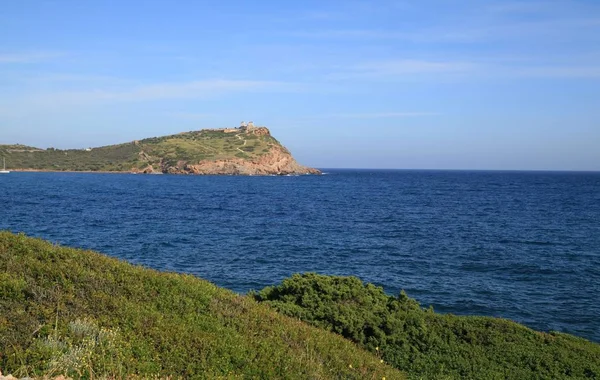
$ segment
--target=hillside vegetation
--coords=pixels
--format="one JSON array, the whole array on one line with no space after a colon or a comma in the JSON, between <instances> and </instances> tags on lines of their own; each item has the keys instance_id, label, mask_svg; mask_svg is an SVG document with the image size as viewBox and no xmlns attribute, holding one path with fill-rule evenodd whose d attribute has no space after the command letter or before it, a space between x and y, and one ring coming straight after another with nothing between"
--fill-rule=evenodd
<instances>
[{"instance_id":1,"label":"hillside vegetation","mask_svg":"<svg viewBox=\"0 0 600 380\"><path fill-rule=\"evenodd\" d=\"M287 152L276 139L272 137L267 128L254 128L253 130L231 129L227 130L209 129L187 132L168 136L149 138L132 142L95 148L62 150L53 148L42 149L21 145L0 145L0 157L5 157L7 169L13 170L20 169L58 171L78 171L153 172L175 172L188 164L195 164L201 161L228 160L239 159L252 160L269 153L274 146Z\"/></svg>"},{"instance_id":2,"label":"hillside vegetation","mask_svg":"<svg viewBox=\"0 0 600 380\"><path fill-rule=\"evenodd\" d=\"M256 303L251 297L241 296L190 275L163 273L133 265L93 252L60 247L44 241L0 231L0 369L3 374L32 377L66 375L76 378L147 378L171 376L175 378L222 378L391 379L404 378L401 373L381 362L379 357L363 350L340 336L308 325L298 320L280 315L267 306Z\"/></svg>"},{"instance_id":3,"label":"hillside vegetation","mask_svg":"<svg viewBox=\"0 0 600 380\"><path fill-rule=\"evenodd\" d=\"M600 378L600 345L567 334L538 332L509 320L487 317L461 316L434 313L432 309L424 309L414 300L402 293L396 297L386 295L381 287L363 283L355 277L333 277L309 273L302 275L296 275L283 281L279 286L268 287L253 295L256 299L270 305L282 313L308 322L316 326L340 334L383 358L387 362L404 371L413 379L527 379Z\"/></svg>"}]
</instances>

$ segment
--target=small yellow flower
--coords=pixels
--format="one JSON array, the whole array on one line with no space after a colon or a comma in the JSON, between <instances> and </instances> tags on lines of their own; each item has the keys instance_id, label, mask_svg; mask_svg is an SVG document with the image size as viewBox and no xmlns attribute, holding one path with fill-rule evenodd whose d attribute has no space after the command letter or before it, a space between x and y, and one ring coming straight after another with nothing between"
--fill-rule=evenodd
<instances>
[{"instance_id":1,"label":"small yellow flower","mask_svg":"<svg viewBox=\"0 0 600 380\"><path fill-rule=\"evenodd\" d=\"M386 380L386 378L384 377L382 377L382 380Z\"/></svg>"},{"instance_id":2,"label":"small yellow flower","mask_svg":"<svg viewBox=\"0 0 600 380\"><path fill-rule=\"evenodd\" d=\"M349 368L353 368L352 364L349 364Z\"/></svg>"},{"instance_id":3,"label":"small yellow flower","mask_svg":"<svg viewBox=\"0 0 600 380\"><path fill-rule=\"evenodd\" d=\"M381 358L380 363L383 363L385 361L382 359Z\"/></svg>"},{"instance_id":4,"label":"small yellow flower","mask_svg":"<svg viewBox=\"0 0 600 380\"><path fill-rule=\"evenodd\" d=\"M374 348L377 350L375 351L379 351L379 347Z\"/></svg>"}]
</instances>

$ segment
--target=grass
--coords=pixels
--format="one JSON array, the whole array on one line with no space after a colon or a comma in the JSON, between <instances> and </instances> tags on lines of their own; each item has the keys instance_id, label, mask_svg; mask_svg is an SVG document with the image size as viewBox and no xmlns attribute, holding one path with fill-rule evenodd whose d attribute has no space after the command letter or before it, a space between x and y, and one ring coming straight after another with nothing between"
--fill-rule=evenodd
<instances>
[{"instance_id":1,"label":"grass","mask_svg":"<svg viewBox=\"0 0 600 380\"><path fill-rule=\"evenodd\" d=\"M16 149L12 147L4 145L0 146L0 156L6 157L6 163L7 169L23 169L46 170L61 171L65 170L74 171L122 171L130 169L136 163L140 148L136 145L129 143L97 148L90 151L70 149L71 150L59 150L51 148L46 150L34 148L25 149L23 148Z\"/></svg>"},{"instance_id":2,"label":"grass","mask_svg":"<svg viewBox=\"0 0 600 380\"><path fill-rule=\"evenodd\" d=\"M257 300L269 305L282 313L308 322L318 327L335 332L355 342L364 348L382 356L385 361L408 374L409 378L444 379L595 379L600 378L600 345L567 334L538 332L509 320L487 317L461 316L435 313L432 309L424 309L413 299L402 293L396 297L386 295L381 287L362 283L357 277L335 277L309 273L302 275L295 275L283 281L280 285L266 288L253 295Z\"/></svg>"},{"instance_id":3,"label":"grass","mask_svg":"<svg viewBox=\"0 0 600 380\"><path fill-rule=\"evenodd\" d=\"M338 277L313 274L295 275L280 284L246 296L241 296L193 276L160 272L129 264L94 252L60 247L44 241L0 231L0 371L18 376L50 376L65 375L77 378L107 377L112 378L134 377L219 378L401 379L407 376L414 379L536 379L600 378L600 345L567 334L538 332L509 320L435 313L432 309L425 309L404 293L397 296L386 295L381 287L363 283L355 277Z\"/></svg>"},{"instance_id":4,"label":"grass","mask_svg":"<svg viewBox=\"0 0 600 380\"><path fill-rule=\"evenodd\" d=\"M179 167L183 164L195 164L203 160L222 160L240 158L251 160L269 152L272 146L280 146L279 142L268 134L259 136L239 130L229 133L219 130L201 130L166 136L149 138L133 142L96 148L90 150L82 149L63 150L51 148L45 150L21 145L0 145L0 157L5 157L7 169L25 169L59 171L129 171L146 168L151 164L157 171L168 172L170 167Z\"/></svg>"},{"instance_id":5,"label":"grass","mask_svg":"<svg viewBox=\"0 0 600 380\"><path fill-rule=\"evenodd\" d=\"M0 370L5 374L35 377L65 375L77 378L107 377L112 378L136 377L213 378L399 379L404 377L400 372L381 362L379 357L361 349L341 336L315 328L296 319L280 315L266 305L259 304L250 297L238 295L194 276L160 272L129 264L94 252L60 247L44 241L0 231Z\"/></svg>"}]
</instances>

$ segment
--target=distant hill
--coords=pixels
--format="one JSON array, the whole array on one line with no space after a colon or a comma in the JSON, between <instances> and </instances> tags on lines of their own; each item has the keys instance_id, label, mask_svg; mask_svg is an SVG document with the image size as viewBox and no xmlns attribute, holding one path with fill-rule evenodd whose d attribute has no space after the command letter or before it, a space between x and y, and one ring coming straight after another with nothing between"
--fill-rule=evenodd
<instances>
[{"instance_id":1,"label":"distant hill","mask_svg":"<svg viewBox=\"0 0 600 380\"><path fill-rule=\"evenodd\" d=\"M277 141L266 127L249 127L214 129L186 132L168 136L148 138L121 144L94 148L61 150L52 148L43 149L22 145L0 145L0 155L6 158L7 169L15 171L78 171L189 174L267 175L308 174L321 174L318 170L306 167L297 163L288 150Z\"/></svg>"}]
</instances>

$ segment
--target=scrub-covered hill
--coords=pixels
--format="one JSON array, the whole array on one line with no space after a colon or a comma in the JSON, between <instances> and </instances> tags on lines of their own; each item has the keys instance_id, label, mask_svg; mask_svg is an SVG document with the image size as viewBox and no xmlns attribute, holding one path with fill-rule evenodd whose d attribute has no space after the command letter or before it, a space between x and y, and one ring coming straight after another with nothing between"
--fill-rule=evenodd
<instances>
[{"instance_id":1,"label":"scrub-covered hill","mask_svg":"<svg viewBox=\"0 0 600 380\"><path fill-rule=\"evenodd\" d=\"M266 127L245 126L238 128L214 129L186 132L174 135L144 139L122 144L94 148L61 150L52 148L42 149L21 145L0 145L0 156L5 157L8 170L63 171L93 171L116 172L191 174L264 175L309 174L320 174L318 170L305 167L297 163L288 150L277 141Z\"/></svg>"},{"instance_id":2,"label":"scrub-covered hill","mask_svg":"<svg viewBox=\"0 0 600 380\"><path fill-rule=\"evenodd\" d=\"M66 375L75 378L171 378L356 379L403 379L402 374L381 361L379 357L363 350L341 336L310 326L296 319L284 316L246 296L241 296L193 276L159 272L133 265L93 252L60 247L44 241L0 231L0 371L4 374L34 377Z\"/></svg>"}]
</instances>

